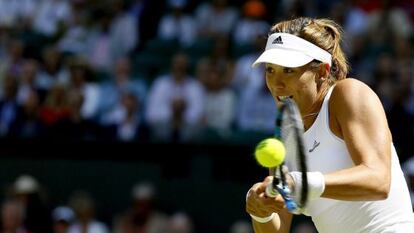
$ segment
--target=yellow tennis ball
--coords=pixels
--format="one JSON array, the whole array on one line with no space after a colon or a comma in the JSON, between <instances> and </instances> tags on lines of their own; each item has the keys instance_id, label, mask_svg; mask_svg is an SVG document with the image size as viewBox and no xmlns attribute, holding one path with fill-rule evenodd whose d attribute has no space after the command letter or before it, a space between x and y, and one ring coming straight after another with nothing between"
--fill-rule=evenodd
<instances>
[{"instance_id":1,"label":"yellow tennis ball","mask_svg":"<svg viewBox=\"0 0 414 233\"><path fill-rule=\"evenodd\" d=\"M274 138L268 138L263 140L256 146L255 153L255 157L258 163L262 166L268 168L276 167L278 166L284 161L285 157L285 148L282 142Z\"/></svg>"}]
</instances>

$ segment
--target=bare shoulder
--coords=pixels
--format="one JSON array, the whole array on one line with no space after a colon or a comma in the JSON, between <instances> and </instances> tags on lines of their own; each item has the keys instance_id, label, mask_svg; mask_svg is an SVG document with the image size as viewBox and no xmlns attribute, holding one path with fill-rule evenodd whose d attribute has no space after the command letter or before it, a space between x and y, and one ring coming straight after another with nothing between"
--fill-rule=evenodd
<instances>
[{"instance_id":1,"label":"bare shoulder","mask_svg":"<svg viewBox=\"0 0 414 233\"><path fill-rule=\"evenodd\" d=\"M383 111L382 105L378 97L374 91L370 87L364 83L356 79L349 78L337 82L333 91L330 103L330 105L336 113L344 113L347 115L363 111L363 112L371 110L376 111Z\"/></svg>"},{"instance_id":2,"label":"bare shoulder","mask_svg":"<svg viewBox=\"0 0 414 233\"><path fill-rule=\"evenodd\" d=\"M353 98L366 95L376 95L370 87L364 83L356 79L350 78L346 78L348 79L341 80L336 83L333 94L342 96L343 97L351 97Z\"/></svg>"}]
</instances>

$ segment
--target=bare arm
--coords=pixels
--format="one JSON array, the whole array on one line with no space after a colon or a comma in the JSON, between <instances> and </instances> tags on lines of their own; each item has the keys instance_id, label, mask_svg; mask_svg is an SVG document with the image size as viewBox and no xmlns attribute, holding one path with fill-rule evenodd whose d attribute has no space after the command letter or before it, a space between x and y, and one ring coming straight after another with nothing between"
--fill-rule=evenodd
<instances>
[{"instance_id":1,"label":"bare arm","mask_svg":"<svg viewBox=\"0 0 414 233\"><path fill-rule=\"evenodd\" d=\"M259 223L253 220L252 219L253 224L253 228L255 232L256 233L266 233L270 232L275 233L289 233L293 216L285 209L276 214L272 221L271 221L267 223Z\"/></svg>"},{"instance_id":2,"label":"bare arm","mask_svg":"<svg viewBox=\"0 0 414 233\"><path fill-rule=\"evenodd\" d=\"M373 91L364 84L356 80L351 79L339 82L335 88L331 98L330 109L335 117L335 122L338 126L336 131L344 140L355 166L354 167L342 170L325 175L325 190L322 196L328 198L353 201L372 200L378 200L385 199L388 194L390 186L391 168L391 137L387 123L386 117L381 103Z\"/></svg>"}]
</instances>

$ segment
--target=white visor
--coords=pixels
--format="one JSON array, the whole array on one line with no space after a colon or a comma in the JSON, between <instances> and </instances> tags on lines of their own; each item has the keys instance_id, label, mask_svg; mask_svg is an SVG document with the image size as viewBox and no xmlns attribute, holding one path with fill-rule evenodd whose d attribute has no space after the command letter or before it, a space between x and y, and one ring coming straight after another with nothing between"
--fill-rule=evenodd
<instances>
[{"instance_id":1,"label":"white visor","mask_svg":"<svg viewBox=\"0 0 414 233\"><path fill-rule=\"evenodd\" d=\"M321 48L310 42L294 35L286 33L274 33L268 38L265 50L256 61L251 65L254 67L260 63L270 63L290 68L303 66L313 60L317 60L328 64L331 68L331 54Z\"/></svg>"}]
</instances>

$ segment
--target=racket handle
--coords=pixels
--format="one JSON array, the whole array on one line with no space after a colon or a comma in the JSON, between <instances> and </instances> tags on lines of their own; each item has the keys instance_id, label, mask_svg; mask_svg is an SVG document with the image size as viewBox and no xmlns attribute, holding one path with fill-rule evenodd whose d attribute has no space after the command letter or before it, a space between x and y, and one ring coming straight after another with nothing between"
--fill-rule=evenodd
<instances>
[{"instance_id":1,"label":"racket handle","mask_svg":"<svg viewBox=\"0 0 414 233\"><path fill-rule=\"evenodd\" d=\"M268 185L267 186L265 191L266 195L267 196L273 198L280 194L284 200L286 207L290 213L296 214L300 214L300 212L298 206L295 201L291 198L289 194L291 192L286 188L288 187L283 188L277 187L279 186L274 186L273 182Z\"/></svg>"},{"instance_id":2,"label":"racket handle","mask_svg":"<svg viewBox=\"0 0 414 233\"><path fill-rule=\"evenodd\" d=\"M269 183L267 186L265 191L266 195L267 196L273 198L275 198L279 193L276 188L275 190L273 187L273 183Z\"/></svg>"}]
</instances>

